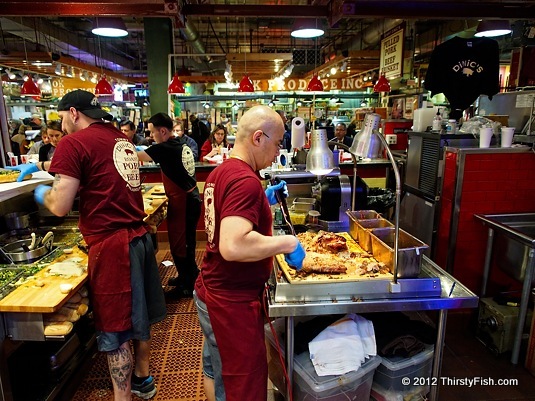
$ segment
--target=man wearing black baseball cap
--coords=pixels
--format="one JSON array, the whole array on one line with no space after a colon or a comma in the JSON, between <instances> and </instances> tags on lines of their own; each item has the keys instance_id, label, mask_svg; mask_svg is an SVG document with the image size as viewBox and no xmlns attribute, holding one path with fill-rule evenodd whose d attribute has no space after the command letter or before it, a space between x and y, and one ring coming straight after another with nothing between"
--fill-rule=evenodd
<instances>
[{"instance_id":1,"label":"man wearing black baseball cap","mask_svg":"<svg viewBox=\"0 0 535 401\"><path fill-rule=\"evenodd\" d=\"M70 211L76 194L80 196L79 229L89 247L88 270L90 293L99 351L107 353L115 400L131 399L131 392L144 399L152 398L156 393L155 379L149 373L150 339L150 325L163 320L166 314L166 306L151 238L143 220L145 216L141 191L138 157L134 145L123 133L102 119L111 119L111 115L101 109L98 100L92 93L81 90L76 90L65 95L59 103L58 112L62 120L62 129L69 134L59 142L50 166L50 172L55 174L54 186L39 185L35 190L34 199L58 216L64 216ZM133 340L135 358L131 355L130 340Z\"/></svg>"},{"instance_id":2,"label":"man wearing black baseball cap","mask_svg":"<svg viewBox=\"0 0 535 401\"><path fill-rule=\"evenodd\" d=\"M66 94L60 101L58 107L58 112L63 111L68 111L73 108L87 116L94 119L103 119L109 121L113 120L113 116L102 109L97 97L93 94L87 91L81 90L75 90Z\"/></svg>"}]
</instances>

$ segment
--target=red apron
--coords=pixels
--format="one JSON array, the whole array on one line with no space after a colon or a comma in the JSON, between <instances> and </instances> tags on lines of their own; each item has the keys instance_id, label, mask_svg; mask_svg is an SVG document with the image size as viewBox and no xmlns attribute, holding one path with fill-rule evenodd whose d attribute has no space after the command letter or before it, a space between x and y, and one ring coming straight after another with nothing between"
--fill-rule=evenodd
<instances>
[{"instance_id":1,"label":"red apron","mask_svg":"<svg viewBox=\"0 0 535 401\"><path fill-rule=\"evenodd\" d=\"M205 296L205 301L222 361L222 373L226 397L226 401L267 401L267 389L268 371L264 332L262 306L259 291L230 291L222 290L212 291L206 287Z\"/></svg>"},{"instance_id":2,"label":"red apron","mask_svg":"<svg viewBox=\"0 0 535 401\"><path fill-rule=\"evenodd\" d=\"M83 236L89 247L88 271L91 299L94 312L95 329L106 332L117 332L130 329L132 325L131 319L132 307L130 264L129 244L133 238L145 235L147 231L142 225L136 228L122 229L113 232L100 235Z\"/></svg>"},{"instance_id":3,"label":"red apron","mask_svg":"<svg viewBox=\"0 0 535 401\"><path fill-rule=\"evenodd\" d=\"M187 193L164 174L162 172L162 179L168 200L167 222L170 247L173 256L180 257L186 257L186 209Z\"/></svg>"}]
</instances>

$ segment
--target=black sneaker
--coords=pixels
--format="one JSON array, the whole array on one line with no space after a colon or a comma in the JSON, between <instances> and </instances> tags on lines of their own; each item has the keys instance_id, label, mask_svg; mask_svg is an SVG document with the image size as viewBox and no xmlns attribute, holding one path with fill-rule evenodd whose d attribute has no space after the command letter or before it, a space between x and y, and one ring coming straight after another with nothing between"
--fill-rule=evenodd
<instances>
[{"instance_id":1,"label":"black sneaker","mask_svg":"<svg viewBox=\"0 0 535 401\"><path fill-rule=\"evenodd\" d=\"M131 388L131 392L140 398L144 399L148 399L152 398L156 394L157 390L153 377L149 376L148 378L144 380L141 384L136 384L132 381Z\"/></svg>"},{"instance_id":2,"label":"black sneaker","mask_svg":"<svg viewBox=\"0 0 535 401\"><path fill-rule=\"evenodd\" d=\"M176 287L177 286L182 285L182 282L180 281L178 276L176 276L169 279L167 284L168 286L172 286Z\"/></svg>"},{"instance_id":3,"label":"black sneaker","mask_svg":"<svg viewBox=\"0 0 535 401\"><path fill-rule=\"evenodd\" d=\"M177 286L171 290L166 292L166 295L170 298L175 299L192 298L193 296L193 289L187 288L186 289L183 285L179 285Z\"/></svg>"}]
</instances>

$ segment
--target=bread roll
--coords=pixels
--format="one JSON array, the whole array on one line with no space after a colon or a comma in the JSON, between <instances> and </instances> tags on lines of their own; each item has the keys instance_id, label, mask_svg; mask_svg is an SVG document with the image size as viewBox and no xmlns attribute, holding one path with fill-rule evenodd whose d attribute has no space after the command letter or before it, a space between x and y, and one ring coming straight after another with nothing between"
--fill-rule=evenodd
<instances>
[{"instance_id":1,"label":"bread roll","mask_svg":"<svg viewBox=\"0 0 535 401\"><path fill-rule=\"evenodd\" d=\"M67 303L76 304L80 303L81 299L82 299L82 295L78 292L77 292L67 300Z\"/></svg>"},{"instance_id":2,"label":"bread roll","mask_svg":"<svg viewBox=\"0 0 535 401\"><path fill-rule=\"evenodd\" d=\"M70 322L52 322L48 324L45 324L44 329L44 335L47 336L63 336L69 334L72 330L74 325Z\"/></svg>"},{"instance_id":3,"label":"bread roll","mask_svg":"<svg viewBox=\"0 0 535 401\"><path fill-rule=\"evenodd\" d=\"M87 287L84 286L82 287L78 290L78 292L81 296L85 298L86 297L88 297L88 291Z\"/></svg>"},{"instance_id":4,"label":"bread roll","mask_svg":"<svg viewBox=\"0 0 535 401\"><path fill-rule=\"evenodd\" d=\"M77 312L79 316L82 316L86 314L88 310L88 306L87 305L82 303L78 307Z\"/></svg>"}]
</instances>

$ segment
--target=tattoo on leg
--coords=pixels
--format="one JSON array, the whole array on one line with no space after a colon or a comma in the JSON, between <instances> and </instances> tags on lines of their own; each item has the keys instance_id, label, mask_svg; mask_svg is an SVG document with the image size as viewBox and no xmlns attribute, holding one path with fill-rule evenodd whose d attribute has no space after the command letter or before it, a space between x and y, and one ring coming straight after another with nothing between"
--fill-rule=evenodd
<instances>
[{"instance_id":1,"label":"tattoo on leg","mask_svg":"<svg viewBox=\"0 0 535 401\"><path fill-rule=\"evenodd\" d=\"M132 360L132 356L129 350L124 348L120 348L118 349L107 353L107 357L110 374L112 379L120 390L125 390L130 379L133 365Z\"/></svg>"}]
</instances>

